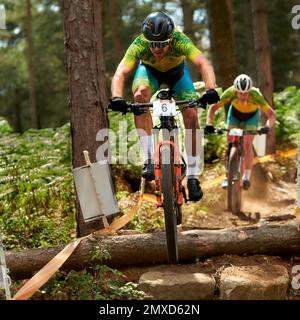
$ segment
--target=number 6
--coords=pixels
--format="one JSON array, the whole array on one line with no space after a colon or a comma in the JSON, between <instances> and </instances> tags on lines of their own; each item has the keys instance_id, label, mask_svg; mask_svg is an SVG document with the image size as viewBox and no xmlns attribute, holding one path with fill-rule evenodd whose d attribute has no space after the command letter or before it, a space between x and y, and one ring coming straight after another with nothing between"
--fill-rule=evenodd
<instances>
[{"instance_id":1,"label":"number 6","mask_svg":"<svg viewBox=\"0 0 300 320\"><path fill-rule=\"evenodd\" d=\"M167 110L167 104L165 103L163 103L161 107L162 107L162 111L165 112L167 112L168 108Z\"/></svg>"}]
</instances>

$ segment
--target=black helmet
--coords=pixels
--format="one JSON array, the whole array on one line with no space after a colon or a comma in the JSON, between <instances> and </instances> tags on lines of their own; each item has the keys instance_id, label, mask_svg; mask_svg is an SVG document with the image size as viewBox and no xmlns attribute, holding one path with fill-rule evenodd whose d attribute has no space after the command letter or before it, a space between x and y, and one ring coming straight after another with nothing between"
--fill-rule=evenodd
<instances>
[{"instance_id":1,"label":"black helmet","mask_svg":"<svg viewBox=\"0 0 300 320\"><path fill-rule=\"evenodd\" d=\"M169 39L174 29L174 22L169 16L162 12L154 12L147 16L143 23L143 33L146 39L150 41L164 41Z\"/></svg>"}]
</instances>

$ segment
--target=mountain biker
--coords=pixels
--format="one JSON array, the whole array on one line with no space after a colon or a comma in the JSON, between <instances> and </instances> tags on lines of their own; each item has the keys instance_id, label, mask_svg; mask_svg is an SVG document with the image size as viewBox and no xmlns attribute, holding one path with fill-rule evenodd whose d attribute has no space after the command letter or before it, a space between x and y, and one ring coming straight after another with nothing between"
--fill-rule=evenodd
<instances>
[{"instance_id":1,"label":"mountain biker","mask_svg":"<svg viewBox=\"0 0 300 320\"><path fill-rule=\"evenodd\" d=\"M143 23L142 32L131 44L117 68L112 80L111 89L112 97L110 101L112 110L126 113L128 107L123 97L123 89L125 80L138 63L132 86L132 90L135 102L145 103L150 101L151 97L163 83L175 92L175 99L180 100L197 98L196 92L185 62L185 56L193 62L202 75L206 91L202 98L203 103L211 104L219 101L219 97L215 89L215 75L212 66L201 52L186 35L176 29L173 20L163 12L153 12L146 17ZM189 108L182 111L185 128L192 129L192 150L187 149L187 183L190 200L199 201L203 195L198 178L198 170L200 158L196 150L196 132L199 127L196 108ZM137 108L134 112L135 125L138 130L141 146L144 157L144 166L141 175L148 180L154 180L154 169L152 149L152 138L151 131L153 126L152 117L149 111L141 110Z\"/></svg>"},{"instance_id":2,"label":"mountain biker","mask_svg":"<svg viewBox=\"0 0 300 320\"><path fill-rule=\"evenodd\" d=\"M248 75L240 74L234 81L233 85L223 92L218 103L211 106L208 111L207 116L207 123L205 129L205 133L213 133L215 129L213 125L212 126L216 110L229 104L229 108L227 118L227 124L228 128L241 128L245 130L257 130L260 118L260 109L264 112L268 118L266 126L260 129L261 133L268 133L270 128L274 127L276 118L274 111L261 93L258 88L253 87L252 79ZM254 137L253 135L244 135L244 160L245 170L242 178L243 184L243 188L246 190L250 188L250 179L254 154L253 156L252 142ZM223 189L229 185L226 177L222 184Z\"/></svg>"}]
</instances>

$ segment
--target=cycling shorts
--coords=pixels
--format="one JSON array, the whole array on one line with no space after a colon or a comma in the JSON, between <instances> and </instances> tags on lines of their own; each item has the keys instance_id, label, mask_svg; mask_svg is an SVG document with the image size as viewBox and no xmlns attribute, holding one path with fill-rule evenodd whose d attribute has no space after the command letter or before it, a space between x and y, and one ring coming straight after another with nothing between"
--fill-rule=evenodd
<instances>
[{"instance_id":1,"label":"cycling shorts","mask_svg":"<svg viewBox=\"0 0 300 320\"><path fill-rule=\"evenodd\" d=\"M142 85L150 88L153 94L159 89L162 84L166 84L169 89L173 89L175 93L175 99L178 100L193 99L197 97L197 94L194 87L193 83L186 65L184 62L178 66L165 72L158 71L152 67L141 62L138 67L135 74L133 81L132 88L133 93Z\"/></svg>"},{"instance_id":2,"label":"cycling shorts","mask_svg":"<svg viewBox=\"0 0 300 320\"><path fill-rule=\"evenodd\" d=\"M228 128L240 128L246 130L255 130L258 128L260 117L260 111L259 109L254 112L248 113L242 113L238 111L231 105L230 105L227 118L227 124Z\"/></svg>"}]
</instances>

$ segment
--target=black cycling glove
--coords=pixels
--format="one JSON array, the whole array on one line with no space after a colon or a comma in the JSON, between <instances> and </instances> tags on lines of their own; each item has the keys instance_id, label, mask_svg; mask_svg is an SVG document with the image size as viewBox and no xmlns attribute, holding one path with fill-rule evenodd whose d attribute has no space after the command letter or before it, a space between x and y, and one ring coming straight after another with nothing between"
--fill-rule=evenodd
<instances>
[{"instance_id":1,"label":"black cycling glove","mask_svg":"<svg viewBox=\"0 0 300 320\"><path fill-rule=\"evenodd\" d=\"M214 89L210 89L206 91L203 95L201 99L204 102L208 104L210 104L217 103L220 99L218 94L216 90Z\"/></svg>"},{"instance_id":2,"label":"black cycling glove","mask_svg":"<svg viewBox=\"0 0 300 320\"><path fill-rule=\"evenodd\" d=\"M145 111L144 107L142 106L131 106L131 111L132 111L134 115L140 115L144 113Z\"/></svg>"},{"instance_id":3,"label":"black cycling glove","mask_svg":"<svg viewBox=\"0 0 300 320\"><path fill-rule=\"evenodd\" d=\"M216 132L215 131L215 127L214 126L210 124L206 124L204 131L204 133L208 133L208 134Z\"/></svg>"},{"instance_id":4,"label":"black cycling glove","mask_svg":"<svg viewBox=\"0 0 300 320\"><path fill-rule=\"evenodd\" d=\"M110 99L110 107L112 111L117 111L122 112L123 115L127 113L128 109L128 106L125 100L121 97L114 97Z\"/></svg>"},{"instance_id":5,"label":"black cycling glove","mask_svg":"<svg viewBox=\"0 0 300 320\"><path fill-rule=\"evenodd\" d=\"M270 128L266 126L267 127L263 127L259 130L259 134L268 134L270 130Z\"/></svg>"}]
</instances>

